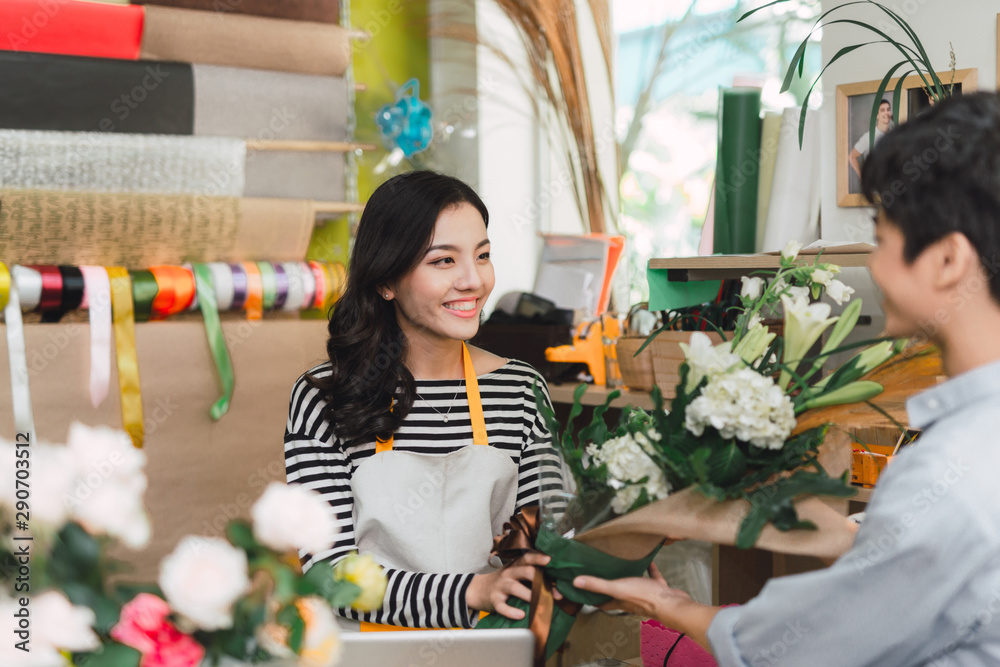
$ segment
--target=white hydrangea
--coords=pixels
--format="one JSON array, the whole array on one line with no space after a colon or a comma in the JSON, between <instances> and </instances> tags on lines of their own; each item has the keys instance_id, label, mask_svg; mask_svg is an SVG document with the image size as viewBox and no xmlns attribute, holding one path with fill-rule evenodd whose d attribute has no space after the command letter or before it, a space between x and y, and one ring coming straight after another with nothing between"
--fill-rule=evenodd
<instances>
[{"instance_id":1,"label":"white hydrangea","mask_svg":"<svg viewBox=\"0 0 1000 667\"><path fill-rule=\"evenodd\" d=\"M796 424L792 403L770 377L762 375L747 367L733 372L712 377L703 389L702 394L687 406L685 414L685 423L688 430L696 436L701 436L708 425L716 428L724 438L734 438L768 449L781 449Z\"/></svg>"},{"instance_id":2,"label":"white hydrangea","mask_svg":"<svg viewBox=\"0 0 1000 667\"><path fill-rule=\"evenodd\" d=\"M586 452L591 458L594 465L607 464L611 486L616 489L616 494L611 503L612 510L619 514L625 514L636 501L644 487L651 501L667 497L670 491L670 485L663 473L651 457L652 446L648 437L640 432L633 435L627 435L607 440L602 445L590 444ZM648 477L647 481L642 484L638 481Z\"/></svg>"}]
</instances>

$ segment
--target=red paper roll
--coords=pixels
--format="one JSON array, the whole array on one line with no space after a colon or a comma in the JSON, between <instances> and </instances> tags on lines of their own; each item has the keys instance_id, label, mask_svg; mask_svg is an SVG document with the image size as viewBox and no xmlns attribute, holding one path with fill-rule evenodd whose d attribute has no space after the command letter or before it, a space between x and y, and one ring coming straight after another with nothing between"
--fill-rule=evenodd
<instances>
[{"instance_id":1,"label":"red paper roll","mask_svg":"<svg viewBox=\"0 0 1000 667\"><path fill-rule=\"evenodd\" d=\"M59 0L0 0L0 23L4 28L0 33L0 50L16 51L135 60L139 58L143 29L144 7L137 5L114 5L101 3Z\"/></svg>"}]
</instances>

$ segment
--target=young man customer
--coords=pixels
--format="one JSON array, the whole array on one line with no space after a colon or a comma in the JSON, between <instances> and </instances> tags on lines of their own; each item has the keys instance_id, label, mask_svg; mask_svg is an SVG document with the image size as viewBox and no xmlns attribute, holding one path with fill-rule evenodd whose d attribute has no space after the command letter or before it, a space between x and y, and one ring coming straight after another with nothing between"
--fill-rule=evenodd
<instances>
[{"instance_id":1,"label":"young man customer","mask_svg":"<svg viewBox=\"0 0 1000 667\"><path fill-rule=\"evenodd\" d=\"M871 274L881 290L889 335L930 339L940 348L948 381L911 398L907 404L910 426L925 429L919 442L899 456L880 479L852 548L827 569L773 580L748 605L720 609L693 602L658 576L610 581L581 576L575 585L616 597L612 605L655 618L686 633L714 653L720 665L863 666L963 666L1000 664L1000 274L1000 97L983 92L946 101L885 135L863 166L863 191L877 209L875 224L878 246L868 262Z\"/></svg>"}]
</instances>

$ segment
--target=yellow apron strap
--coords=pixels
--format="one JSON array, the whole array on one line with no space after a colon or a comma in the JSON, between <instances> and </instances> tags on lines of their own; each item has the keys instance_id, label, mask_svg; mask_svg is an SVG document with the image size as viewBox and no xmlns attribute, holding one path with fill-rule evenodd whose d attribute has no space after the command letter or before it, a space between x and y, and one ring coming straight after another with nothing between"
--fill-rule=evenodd
<instances>
[{"instance_id":1,"label":"yellow apron strap","mask_svg":"<svg viewBox=\"0 0 1000 667\"><path fill-rule=\"evenodd\" d=\"M477 445L488 445L487 435L482 404L479 390L478 381L467 346L463 341L463 348L464 366L468 400L473 434L473 442Z\"/></svg>"},{"instance_id":2,"label":"yellow apron strap","mask_svg":"<svg viewBox=\"0 0 1000 667\"><path fill-rule=\"evenodd\" d=\"M471 421L473 432L473 443L477 445L488 445L488 440L483 410L476 373L466 344L463 342L462 346L463 352L463 362L467 391L467 399L469 404ZM392 435L385 441L376 439L376 454L385 452L392 451L394 439Z\"/></svg>"}]
</instances>

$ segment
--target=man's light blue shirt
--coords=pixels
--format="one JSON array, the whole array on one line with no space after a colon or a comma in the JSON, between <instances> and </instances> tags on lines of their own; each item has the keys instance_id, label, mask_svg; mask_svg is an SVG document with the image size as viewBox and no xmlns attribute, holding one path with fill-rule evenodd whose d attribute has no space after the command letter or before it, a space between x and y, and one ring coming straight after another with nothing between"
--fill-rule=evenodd
<instances>
[{"instance_id":1,"label":"man's light blue shirt","mask_svg":"<svg viewBox=\"0 0 1000 667\"><path fill-rule=\"evenodd\" d=\"M1000 665L1000 361L964 373L912 398L906 403L911 427L925 429L917 442L899 454L881 476L852 549L826 569L772 580L748 605L720 610L709 629L708 637L720 666L875 667L915 666L954 667Z\"/></svg>"}]
</instances>

